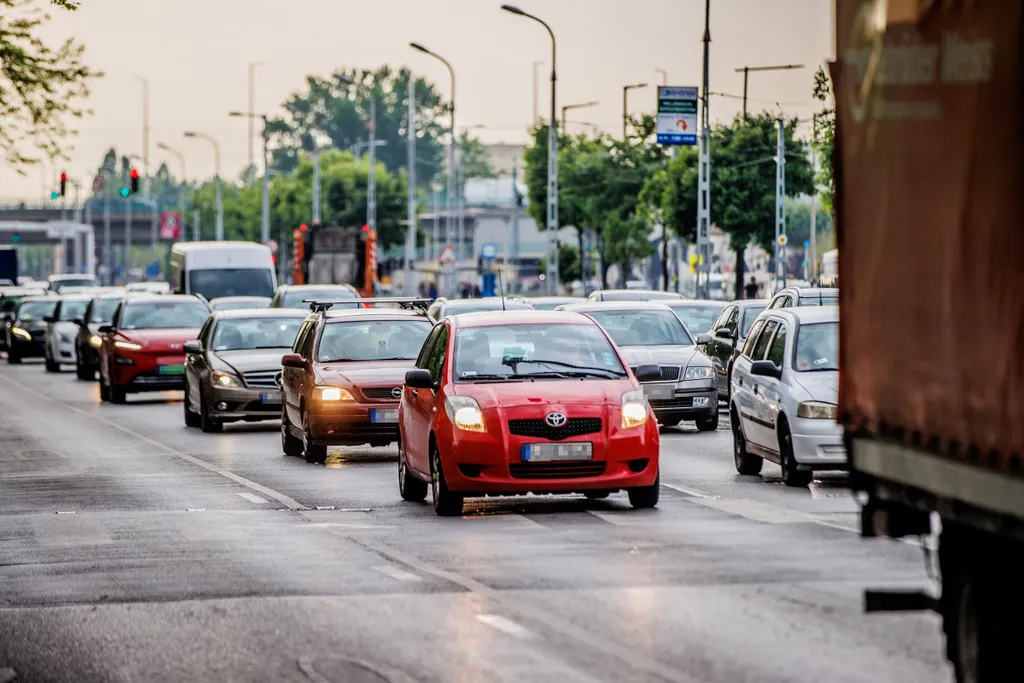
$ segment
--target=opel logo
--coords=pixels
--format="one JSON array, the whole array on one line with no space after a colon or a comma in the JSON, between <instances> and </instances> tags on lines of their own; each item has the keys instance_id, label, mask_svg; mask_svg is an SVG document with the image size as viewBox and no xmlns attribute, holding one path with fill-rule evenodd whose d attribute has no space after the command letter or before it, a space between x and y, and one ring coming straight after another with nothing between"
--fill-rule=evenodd
<instances>
[{"instance_id":1,"label":"opel logo","mask_svg":"<svg viewBox=\"0 0 1024 683\"><path fill-rule=\"evenodd\" d=\"M396 398L400 398L402 394L402 388L400 387L396 387L392 388L391 393L392 397Z\"/></svg>"},{"instance_id":2,"label":"opel logo","mask_svg":"<svg viewBox=\"0 0 1024 683\"><path fill-rule=\"evenodd\" d=\"M556 412L552 412L545 416L545 423L552 427L558 428L562 427L566 424L567 420L566 416L562 413Z\"/></svg>"},{"instance_id":3,"label":"opel logo","mask_svg":"<svg viewBox=\"0 0 1024 683\"><path fill-rule=\"evenodd\" d=\"M275 374L273 379L274 383L278 388L282 388L282 381L283 373L279 372Z\"/></svg>"}]
</instances>

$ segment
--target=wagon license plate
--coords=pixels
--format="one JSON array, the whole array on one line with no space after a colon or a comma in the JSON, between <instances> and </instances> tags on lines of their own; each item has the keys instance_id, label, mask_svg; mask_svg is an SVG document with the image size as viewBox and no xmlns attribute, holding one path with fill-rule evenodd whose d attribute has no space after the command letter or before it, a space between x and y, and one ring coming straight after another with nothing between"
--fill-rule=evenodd
<instances>
[{"instance_id":1,"label":"wagon license plate","mask_svg":"<svg viewBox=\"0 0 1024 683\"><path fill-rule=\"evenodd\" d=\"M398 409L370 409L370 421L373 423L397 423L398 419Z\"/></svg>"},{"instance_id":2,"label":"wagon license plate","mask_svg":"<svg viewBox=\"0 0 1024 683\"><path fill-rule=\"evenodd\" d=\"M642 386L645 396L649 399L661 400L673 398L675 386L671 384L643 384Z\"/></svg>"},{"instance_id":3,"label":"wagon license plate","mask_svg":"<svg viewBox=\"0 0 1024 683\"><path fill-rule=\"evenodd\" d=\"M574 442L555 444L541 443L525 444L521 445L521 461L526 462L578 461L588 461L593 459L592 442Z\"/></svg>"},{"instance_id":4,"label":"wagon license plate","mask_svg":"<svg viewBox=\"0 0 1024 683\"><path fill-rule=\"evenodd\" d=\"M184 365L163 365L157 367L157 373L163 375L180 375L184 373Z\"/></svg>"},{"instance_id":5,"label":"wagon license plate","mask_svg":"<svg viewBox=\"0 0 1024 683\"><path fill-rule=\"evenodd\" d=\"M259 399L261 404L266 404L277 405L281 404L281 392L262 392Z\"/></svg>"}]
</instances>

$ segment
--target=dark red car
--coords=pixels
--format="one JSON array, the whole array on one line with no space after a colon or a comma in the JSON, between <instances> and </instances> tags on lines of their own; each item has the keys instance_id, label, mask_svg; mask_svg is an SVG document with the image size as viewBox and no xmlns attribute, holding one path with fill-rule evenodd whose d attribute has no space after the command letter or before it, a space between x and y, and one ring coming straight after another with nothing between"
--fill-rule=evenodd
<instances>
[{"instance_id":1,"label":"dark red car","mask_svg":"<svg viewBox=\"0 0 1024 683\"><path fill-rule=\"evenodd\" d=\"M102 341L99 351L100 387L101 400L124 404L128 393L153 391L182 390L184 385L185 342L196 339L200 328L210 316L209 306L201 298L185 295L133 295L121 301L113 315L112 322L99 328Z\"/></svg>"},{"instance_id":2,"label":"dark red car","mask_svg":"<svg viewBox=\"0 0 1024 683\"><path fill-rule=\"evenodd\" d=\"M633 507L654 508L659 498L659 428L637 379L660 378L659 365L639 365L635 376L605 331L591 318L575 312L499 311L447 317L433 329L416 361L416 369L407 372L400 407L399 489L404 500L423 500L431 486L435 511L440 515L460 515L465 497L538 493L582 493L591 498L602 498L617 490L626 490Z\"/></svg>"}]
</instances>

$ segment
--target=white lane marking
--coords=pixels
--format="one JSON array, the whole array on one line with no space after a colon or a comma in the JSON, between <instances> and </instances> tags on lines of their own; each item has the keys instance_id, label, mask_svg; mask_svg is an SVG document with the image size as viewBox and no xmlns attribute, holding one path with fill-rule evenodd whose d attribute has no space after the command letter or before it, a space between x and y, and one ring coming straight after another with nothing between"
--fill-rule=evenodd
<instances>
[{"instance_id":1,"label":"white lane marking","mask_svg":"<svg viewBox=\"0 0 1024 683\"><path fill-rule=\"evenodd\" d=\"M399 581L410 582L421 582L423 579L415 574L397 568L390 565L380 565L371 567L373 570Z\"/></svg>"},{"instance_id":2,"label":"white lane marking","mask_svg":"<svg viewBox=\"0 0 1024 683\"><path fill-rule=\"evenodd\" d=\"M628 520L628 516L632 512L626 511L613 513L591 510L586 510L592 515L606 522L619 526L629 526L632 523ZM635 521L633 524L639 523Z\"/></svg>"},{"instance_id":3,"label":"white lane marking","mask_svg":"<svg viewBox=\"0 0 1024 683\"><path fill-rule=\"evenodd\" d=\"M813 521L812 517L774 505L753 500L740 498L736 499L709 498L696 500L698 504L755 521L773 524L798 523Z\"/></svg>"},{"instance_id":4,"label":"white lane marking","mask_svg":"<svg viewBox=\"0 0 1024 683\"><path fill-rule=\"evenodd\" d=\"M309 509L290 497L267 487L208 462L177 450L157 440L146 436L113 421L67 404L43 393L30 386L4 375L0 375L0 379L17 386L26 391L58 405L70 411L100 422L153 446L168 454L189 462L276 500L292 510L304 510Z\"/></svg>"},{"instance_id":5,"label":"white lane marking","mask_svg":"<svg viewBox=\"0 0 1024 683\"><path fill-rule=\"evenodd\" d=\"M480 614L476 616L478 621L509 635L523 640L532 639L532 633L526 628L511 620L500 615L490 614Z\"/></svg>"},{"instance_id":6,"label":"white lane marking","mask_svg":"<svg viewBox=\"0 0 1024 683\"><path fill-rule=\"evenodd\" d=\"M267 504L269 501L253 493L245 492L238 492L237 495L253 503L260 504Z\"/></svg>"},{"instance_id":7,"label":"white lane marking","mask_svg":"<svg viewBox=\"0 0 1024 683\"><path fill-rule=\"evenodd\" d=\"M204 512L207 510L204 508L187 508L186 511L189 512Z\"/></svg>"},{"instance_id":8,"label":"white lane marking","mask_svg":"<svg viewBox=\"0 0 1024 683\"><path fill-rule=\"evenodd\" d=\"M711 498L711 495L694 489L685 487L678 485L665 483L663 482L661 486L693 497L702 499Z\"/></svg>"}]
</instances>

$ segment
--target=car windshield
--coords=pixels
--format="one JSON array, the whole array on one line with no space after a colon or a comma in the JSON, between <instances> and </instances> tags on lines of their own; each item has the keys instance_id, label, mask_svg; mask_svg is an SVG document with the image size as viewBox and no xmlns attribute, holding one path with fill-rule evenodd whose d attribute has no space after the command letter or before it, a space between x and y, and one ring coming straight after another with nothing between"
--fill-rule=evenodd
<instances>
[{"instance_id":1,"label":"car windshield","mask_svg":"<svg viewBox=\"0 0 1024 683\"><path fill-rule=\"evenodd\" d=\"M712 325L725 306L724 302L719 305L709 304L667 303L682 320L691 334L700 334L709 332Z\"/></svg>"},{"instance_id":2,"label":"car windshield","mask_svg":"<svg viewBox=\"0 0 1024 683\"><path fill-rule=\"evenodd\" d=\"M268 308L270 303L270 298L261 298L259 299L231 300L217 301L211 302L212 309L219 311L250 309L259 309Z\"/></svg>"},{"instance_id":3,"label":"car windshield","mask_svg":"<svg viewBox=\"0 0 1024 683\"><path fill-rule=\"evenodd\" d=\"M88 304L88 300L76 300L74 301L64 301L61 306L59 319L62 321L71 321L83 315Z\"/></svg>"},{"instance_id":4,"label":"car windshield","mask_svg":"<svg viewBox=\"0 0 1024 683\"><path fill-rule=\"evenodd\" d=\"M747 307L744 311L742 330L741 337L746 339L754 322L757 317L766 307L766 305L757 305Z\"/></svg>"},{"instance_id":5,"label":"car windshield","mask_svg":"<svg viewBox=\"0 0 1024 683\"><path fill-rule=\"evenodd\" d=\"M108 299L99 299L95 301L91 312L89 322L96 323L107 323L112 320L113 314L121 300L117 298L110 298Z\"/></svg>"},{"instance_id":6,"label":"car windshield","mask_svg":"<svg viewBox=\"0 0 1024 683\"><path fill-rule=\"evenodd\" d=\"M213 351L291 348L299 328L305 319L301 316L293 318L258 318L221 320L215 329L212 345Z\"/></svg>"},{"instance_id":7,"label":"car windshield","mask_svg":"<svg viewBox=\"0 0 1024 683\"><path fill-rule=\"evenodd\" d=\"M187 300L151 301L128 304L123 310L119 327L126 330L145 329L199 328L209 315L209 309L203 302L191 298Z\"/></svg>"},{"instance_id":8,"label":"car windshield","mask_svg":"<svg viewBox=\"0 0 1024 683\"><path fill-rule=\"evenodd\" d=\"M55 301L28 301L22 302L17 315L18 320L24 322L33 322L41 320L46 317L52 315L57 302Z\"/></svg>"},{"instance_id":9,"label":"car windshield","mask_svg":"<svg viewBox=\"0 0 1024 683\"><path fill-rule=\"evenodd\" d=\"M193 294L200 294L208 300L229 296L273 296L274 286L272 271L267 268L227 268L225 269L204 269L191 271L189 275L189 291Z\"/></svg>"},{"instance_id":10,"label":"car windshield","mask_svg":"<svg viewBox=\"0 0 1024 683\"><path fill-rule=\"evenodd\" d=\"M432 324L424 319L404 320L376 320L331 322L324 327L317 356L318 362L348 362L390 360L414 360L418 355L424 340L432 328Z\"/></svg>"},{"instance_id":11,"label":"car windshield","mask_svg":"<svg viewBox=\"0 0 1024 683\"><path fill-rule=\"evenodd\" d=\"M642 290L632 290L634 291L602 292L597 299L599 301L647 301L672 299L677 300L681 298L678 294L670 292L644 291Z\"/></svg>"},{"instance_id":12,"label":"car windshield","mask_svg":"<svg viewBox=\"0 0 1024 683\"><path fill-rule=\"evenodd\" d=\"M595 324L566 323L562 324L521 324L464 328L457 332L454 359L454 374L457 381L500 381L530 378L590 378L605 379L625 376L625 371L609 340Z\"/></svg>"},{"instance_id":13,"label":"car windshield","mask_svg":"<svg viewBox=\"0 0 1024 683\"><path fill-rule=\"evenodd\" d=\"M72 279L65 279L57 280L52 283L51 288L54 292L59 292L68 287L77 286L94 287L99 285L97 278L74 278Z\"/></svg>"},{"instance_id":14,"label":"car windshield","mask_svg":"<svg viewBox=\"0 0 1024 683\"><path fill-rule=\"evenodd\" d=\"M833 371L838 370L838 323L834 322L805 324L799 327L795 349L795 369L801 372L824 371Z\"/></svg>"},{"instance_id":15,"label":"car windshield","mask_svg":"<svg viewBox=\"0 0 1024 683\"><path fill-rule=\"evenodd\" d=\"M318 299L324 300L337 299L358 299L357 294L347 287L330 287L326 288L317 288L289 290L282 294L279 308L309 308L309 304L303 301ZM347 305L347 304L333 306L332 310L360 308L358 304Z\"/></svg>"},{"instance_id":16,"label":"car windshield","mask_svg":"<svg viewBox=\"0 0 1024 683\"><path fill-rule=\"evenodd\" d=\"M618 310L614 311L592 311L587 313L602 325L619 347L645 346L693 345L693 341L677 317L670 310L645 310L633 311Z\"/></svg>"}]
</instances>

